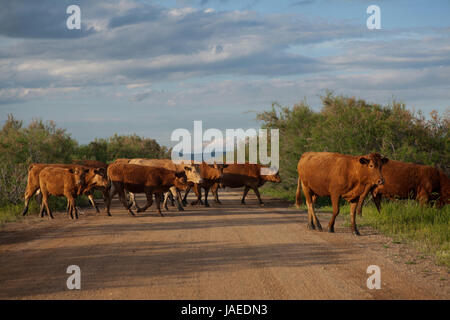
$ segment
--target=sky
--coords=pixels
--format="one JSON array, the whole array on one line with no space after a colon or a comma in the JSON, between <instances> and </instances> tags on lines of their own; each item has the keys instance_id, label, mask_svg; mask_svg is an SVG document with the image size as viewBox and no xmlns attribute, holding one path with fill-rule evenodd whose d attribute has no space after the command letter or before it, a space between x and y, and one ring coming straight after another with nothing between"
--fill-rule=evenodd
<instances>
[{"instance_id":1,"label":"sky","mask_svg":"<svg viewBox=\"0 0 450 320\"><path fill-rule=\"evenodd\" d=\"M203 128L233 129L259 128L255 113L269 109L274 101L286 107L305 100L315 111L320 109L320 98L327 90L381 104L402 101L412 110L428 113L435 109L443 115L450 105L450 0L438 0L296 0L286 1L248 0L180 0L158 1L136 0L0 0L0 126L12 114L26 123L35 118L54 121L82 144L115 134L135 134L155 139L163 145L172 146L177 142L170 142L171 133L178 128L193 130L193 120L203 120ZM68 30L66 7L76 4L81 8L81 30ZM369 5L379 5L381 13L381 30L369 30L366 25Z\"/></svg>"}]
</instances>

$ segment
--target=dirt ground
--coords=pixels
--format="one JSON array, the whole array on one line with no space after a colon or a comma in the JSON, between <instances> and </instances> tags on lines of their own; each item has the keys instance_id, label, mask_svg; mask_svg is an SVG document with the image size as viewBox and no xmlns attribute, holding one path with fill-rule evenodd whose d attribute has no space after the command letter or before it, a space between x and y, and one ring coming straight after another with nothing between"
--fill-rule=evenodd
<instances>
[{"instance_id":1,"label":"dirt ground","mask_svg":"<svg viewBox=\"0 0 450 320\"><path fill-rule=\"evenodd\" d=\"M266 206L259 208L253 195L249 195L246 206L240 204L241 190L235 190L221 193L222 206L210 201L211 208L187 206L185 212L179 212L173 207L161 218L152 206L148 212L130 218L116 198L113 202L112 217L105 216L103 212L99 215L90 208L86 209L78 221L71 221L64 213L57 213L54 221L31 216L19 222L9 223L0 228L0 299L449 299L448 273L445 268L435 266L431 260L405 244L399 244L369 228L360 227L361 237L354 237L341 219L337 219L336 234L306 230L307 215L286 202L265 198ZM81 267L81 290L70 290L66 288L67 268L70 264ZM367 289L366 282L369 276L366 272L369 265L378 265L381 271L381 290ZM330 217L330 213L319 213L319 218L325 227Z\"/></svg>"}]
</instances>

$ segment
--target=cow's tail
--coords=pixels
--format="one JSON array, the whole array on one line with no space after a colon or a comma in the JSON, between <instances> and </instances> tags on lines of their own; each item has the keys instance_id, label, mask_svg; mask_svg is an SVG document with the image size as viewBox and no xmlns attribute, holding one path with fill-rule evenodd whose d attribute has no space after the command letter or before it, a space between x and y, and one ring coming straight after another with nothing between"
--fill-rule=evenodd
<instances>
[{"instance_id":1,"label":"cow's tail","mask_svg":"<svg viewBox=\"0 0 450 320\"><path fill-rule=\"evenodd\" d=\"M301 180L302 179L298 178L298 183L296 193L295 203L297 208L299 208L300 207L302 203L301 196Z\"/></svg>"}]
</instances>

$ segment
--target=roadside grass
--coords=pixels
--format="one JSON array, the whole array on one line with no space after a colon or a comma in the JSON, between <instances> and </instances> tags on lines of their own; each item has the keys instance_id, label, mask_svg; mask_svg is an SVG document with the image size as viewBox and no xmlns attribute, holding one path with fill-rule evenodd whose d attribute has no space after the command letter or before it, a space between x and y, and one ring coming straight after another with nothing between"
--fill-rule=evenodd
<instances>
[{"instance_id":1,"label":"roadside grass","mask_svg":"<svg viewBox=\"0 0 450 320\"><path fill-rule=\"evenodd\" d=\"M417 201L409 200L403 200L399 201L383 201L381 205L381 212L379 213L371 200L363 208L362 218L358 215L356 219L358 226L370 226L382 233L393 238L393 243L410 243L423 254L432 256L436 264L445 266L450 269L450 206L448 205L441 209L429 206L421 206ZM295 193L268 187L260 189L263 194L293 202L295 199ZM350 206L346 203L342 203L340 207L340 214L344 217L346 226L350 226L350 218L349 211ZM316 204L320 212L332 212L328 197L318 199L326 199ZM302 204L301 209L306 210L304 197L302 194Z\"/></svg>"},{"instance_id":2,"label":"roadside grass","mask_svg":"<svg viewBox=\"0 0 450 320\"><path fill-rule=\"evenodd\" d=\"M8 222L18 221L24 218L22 216L22 211L24 207L23 203L18 204L5 204L0 207L0 226ZM65 197L58 197L50 196L49 203L50 208L52 212L59 211L65 211L67 206L67 201ZM39 211L39 206L36 200L32 199L30 202L29 209L27 215L38 215ZM80 207L85 207L90 205L89 201L87 197L83 195L76 199L76 205Z\"/></svg>"}]
</instances>

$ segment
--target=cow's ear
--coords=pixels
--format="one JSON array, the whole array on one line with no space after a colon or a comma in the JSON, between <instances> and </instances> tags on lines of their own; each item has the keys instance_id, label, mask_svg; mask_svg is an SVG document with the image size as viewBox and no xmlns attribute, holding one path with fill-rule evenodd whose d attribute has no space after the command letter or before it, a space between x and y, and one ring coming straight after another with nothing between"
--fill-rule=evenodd
<instances>
[{"instance_id":1,"label":"cow's ear","mask_svg":"<svg viewBox=\"0 0 450 320\"><path fill-rule=\"evenodd\" d=\"M365 165L369 164L370 160L366 158L362 157L360 157L359 160L360 163L364 165Z\"/></svg>"},{"instance_id":2,"label":"cow's ear","mask_svg":"<svg viewBox=\"0 0 450 320\"><path fill-rule=\"evenodd\" d=\"M69 171L72 175L74 173L74 169L72 168L70 168Z\"/></svg>"},{"instance_id":3,"label":"cow's ear","mask_svg":"<svg viewBox=\"0 0 450 320\"><path fill-rule=\"evenodd\" d=\"M381 158L383 159L381 160L383 165L384 165L390 160L388 158L384 157L385 158Z\"/></svg>"},{"instance_id":4,"label":"cow's ear","mask_svg":"<svg viewBox=\"0 0 450 320\"><path fill-rule=\"evenodd\" d=\"M83 169L84 173L88 173L90 169L84 169L84 171Z\"/></svg>"},{"instance_id":5,"label":"cow's ear","mask_svg":"<svg viewBox=\"0 0 450 320\"><path fill-rule=\"evenodd\" d=\"M188 166L185 166L184 169L188 171L192 171L192 168Z\"/></svg>"}]
</instances>

